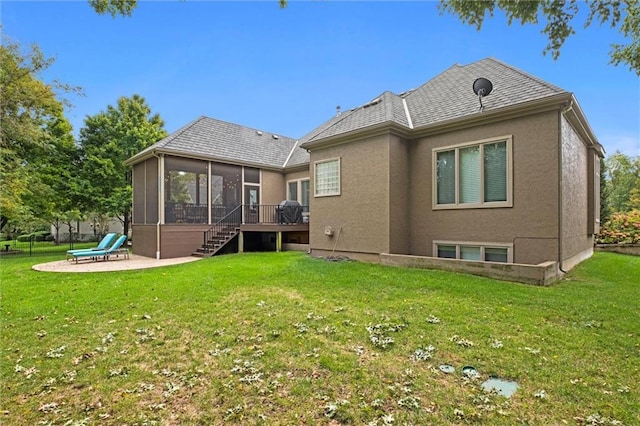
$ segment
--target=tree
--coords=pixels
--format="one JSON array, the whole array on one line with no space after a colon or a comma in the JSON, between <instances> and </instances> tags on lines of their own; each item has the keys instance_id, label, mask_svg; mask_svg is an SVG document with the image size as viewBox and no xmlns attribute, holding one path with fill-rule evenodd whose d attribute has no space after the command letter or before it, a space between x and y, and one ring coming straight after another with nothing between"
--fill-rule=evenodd
<instances>
[{"instance_id":1,"label":"tree","mask_svg":"<svg viewBox=\"0 0 640 426\"><path fill-rule=\"evenodd\" d=\"M597 21L600 25L607 24L619 31L624 37L631 40L628 44L612 44L610 53L611 61L614 65L627 64L632 71L640 76L640 3L635 0L605 0L584 2L575 0L533 0L523 1L501 0L484 0L480 1L464 0L440 0L438 8L443 13L450 13L458 17L463 23L475 26L479 31L487 15L492 18L496 9L502 10L506 15L509 26L516 20L523 24L538 24L542 21L546 22L542 31L548 38L549 42L543 53L550 52L554 60L559 57L561 48L568 37L576 33L572 23L582 8L588 8L584 25L584 29Z\"/></svg>"},{"instance_id":2,"label":"tree","mask_svg":"<svg viewBox=\"0 0 640 426\"><path fill-rule=\"evenodd\" d=\"M10 221L24 222L42 214L47 208L45 193L50 193L47 183L42 180L43 174L39 166L40 161L58 153L62 145L69 144L71 136L71 127L64 116L65 100L59 100L56 92L80 91L79 89L55 82L51 85L46 84L38 78L38 74L50 67L54 60L46 57L35 44L24 55L19 45L4 37L0 48L0 135L0 207L0 230Z\"/></svg>"},{"instance_id":3,"label":"tree","mask_svg":"<svg viewBox=\"0 0 640 426\"><path fill-rule=\"evenodd\" d=\"M600 224L604 224L610 218L611 212L608 202L608 200L607 169L606 163L604 159L600 158L600 219Z\"/></svg>"},{"instance_id":4,"label":"tree","mask_svg":"<svg viewBox=\"0 0 640 426\"><path fill-rule=\"evenodd\" d=\"M109 13L113 18L117 15L127 16L131 16L132 12L137 6L137 0L89 0L89 4L96 12L100 14L104 14Z\"/></svg>"},{"instance_id":5,"label":"tree","mask_svg":"<svg viewBox=\"0 0 640 426\"><path fill-rule=\"evenodd\" d=\"M626 212L631 210L640 206L634 205L637 201L638 194L640 190L640 157L630 157L618 151L605 159L606 176L607 184L607 204L611 212L615 213Z\"/></svg>"},{"instance_id":6,"label":"tree","mask_svg":"<svg viewBox=\"0 0 640 426\"><path fill-rule=\"evenodd\" d=\"M131 219L132 189L132 169L124 164L125 160L167 135L163 121L158 114L152 114L144 98L134 94L131 98L122 97L117 100L117 106L108 105L107 110L86 118L79 139L81 147L82 174L84 201L88 211L117 217L123 224L125 235L129 230Z\"/></svg>"}]
</instances>

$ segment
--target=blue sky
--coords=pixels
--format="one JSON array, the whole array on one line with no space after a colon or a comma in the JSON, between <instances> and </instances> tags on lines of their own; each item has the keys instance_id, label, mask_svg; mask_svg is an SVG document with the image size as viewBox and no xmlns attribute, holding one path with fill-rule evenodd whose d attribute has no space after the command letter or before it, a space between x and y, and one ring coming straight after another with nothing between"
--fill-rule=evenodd
<instances>
[{"instance_id":1,"label":"blue sky","mask_svg":"<svg viewBox=\"0 0 640 426\"><path fill-rule=\"evenodd\" d=\"M501 15L487 21L479 32L448 15L439 15L436 2L399 2L291 1L286 9L280 9L276 0L256 2L141 1L131 18L99 16L82 0L64 2L4 1L0 2L3 33L25 46L34 42L57 61L41 78L83 87L85 96L69 98L75 106L66 113L77 133L85 118L115 104L119 97L140 94L165 121L167 131L172 132L203 115L295 138L299 138L334 115L338 104L345 110L364 104L386 90L398 93L415 88L457 63L463 65L491 56L574 93L608 155L618 150L630 155L640 155L640 79L626 67L609 65L609 44L625 42L613 29L595 26L583 31L577 22L577 33L566 42L557 61L541 54L548 41L538 27L514 25L509 28Z\"/></svg>"}]
</instances>

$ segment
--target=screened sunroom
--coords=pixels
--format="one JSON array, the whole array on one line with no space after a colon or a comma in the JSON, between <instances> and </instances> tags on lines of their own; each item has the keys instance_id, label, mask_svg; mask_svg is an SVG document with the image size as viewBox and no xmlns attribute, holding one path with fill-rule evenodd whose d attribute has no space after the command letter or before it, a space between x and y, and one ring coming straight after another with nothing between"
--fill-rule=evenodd
<instances>
[{"instance_id":1,"label":"screened sunroom","mask_svg":"<svg viewBox=\"0 0 640 426\"><path fill-rule=\"evenodd\" d=\"M230 250L241 251L245 249L281 249L283 244L294 243L308 244L308 206L300 206L298 215L291 219L283 214L280 205L287 196L287 185L284 173L257 167L169 155L156 155L133 165L133 239L134 252L145 256L165 258L189 255L197 252L210 241L216 240L222 232L230 239L239 234L240 238L230 244Z\"/></svg>"}]
</instances>

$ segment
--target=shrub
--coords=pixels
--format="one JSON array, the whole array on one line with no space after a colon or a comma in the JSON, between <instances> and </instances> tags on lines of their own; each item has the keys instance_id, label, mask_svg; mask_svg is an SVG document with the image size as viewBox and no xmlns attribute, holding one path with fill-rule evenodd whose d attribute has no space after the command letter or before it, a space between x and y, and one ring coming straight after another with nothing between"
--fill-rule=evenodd
<instances>
[{"instance_id":1,"label":"shrub","mask_svg":"<svg viewBox=\"0 0 640 426\"><path fill-rule=\"evenodd\" d=\"M640 210L634 210L629 212L612 214L607 222L602 226L598 235L595 242L602 244L609 244L622 243L629 244L640 243Z\"/></svg>"},{"instance_id":2,"label":"shrub","mask_svg":"<svg viewBox=\"0 0 640 426\"><path fill-rule=\"evenodd\" d=\"M49 231L37 231L35 232L34 232L30 235L33 235L35 241L45 241L48 236L51 235Z\"/></svg>"}]
</instances>

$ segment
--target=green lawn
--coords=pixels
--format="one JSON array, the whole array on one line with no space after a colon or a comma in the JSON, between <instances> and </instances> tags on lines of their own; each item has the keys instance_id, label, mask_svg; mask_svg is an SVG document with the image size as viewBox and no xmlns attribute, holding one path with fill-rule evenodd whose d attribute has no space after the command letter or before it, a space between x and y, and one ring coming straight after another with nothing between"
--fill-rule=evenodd
<instances>
[{"instance_id":1,"label":"green lawn","mask_svg":"<svg viewBox=\"0 0 640 426\"><path fill-rule=\"evenodd\" d=\"M1 259L0 423L9 425L40 424L263 424L306 425L319 424L525 424L529 425L592 424L640 424L640 257L599 253L572 271L565 280L551 287L536 287L447 272L403 269L355 262L328 262L298 253L260 253L217 257L187 264L137 271L83 274L57 274L31 271L30 266L51 258ZM517 382L519 387L511 399L482 391L480 384L492 375ZM474 366L480 377L468 379L460 371L465 366ZM450 363L457 371L445 375L438 366Z\"/></svg>"}]
</instances>

